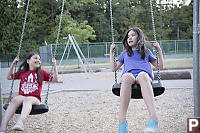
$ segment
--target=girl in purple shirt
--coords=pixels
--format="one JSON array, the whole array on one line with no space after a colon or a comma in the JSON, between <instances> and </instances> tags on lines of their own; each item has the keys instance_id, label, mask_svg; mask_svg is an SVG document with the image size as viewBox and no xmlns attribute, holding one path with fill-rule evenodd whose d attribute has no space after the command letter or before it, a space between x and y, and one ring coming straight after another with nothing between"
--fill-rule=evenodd
<instances>
[{"instance_id":1,"label":"girl in purple shirt","mask_svg":"<svg viewBox=\"0 0 200 133\"><path fill-rule=\"evenodd\" d=\"M120 98L120 105L119 120L119 124L118 133L128 133L127 123L126 118L127 111L131 96L132 90L132 84L138 84L141 86L141 90L144 101L147 107L148 111L150 115L150 119L147 124L145 129L144 132L148 132L157 133L158 127L158 119L155 108L154 100L154 96L152 86L151 84L153 79L153 74L151 66L151 63L155 68L156 66L156 60L150 50L145 47L145 38L143 33L141 29L135 27L128 30L123 40L123 45L125 49L125 51L121 53L117 60L116 64L116 70L118 70L124 64L124 68L120 80L121 85ZM160 64L159 66L162 71L163 67L163 58L162 51L160 47L158 42L154 42L153 44L156 49L157 49L158 53L158 59ZM110 60L112 71L114 71L114 66L113 59L114 61L113 52L116 44L112 44L110 48Z\"/></svg>"}]
</instances>

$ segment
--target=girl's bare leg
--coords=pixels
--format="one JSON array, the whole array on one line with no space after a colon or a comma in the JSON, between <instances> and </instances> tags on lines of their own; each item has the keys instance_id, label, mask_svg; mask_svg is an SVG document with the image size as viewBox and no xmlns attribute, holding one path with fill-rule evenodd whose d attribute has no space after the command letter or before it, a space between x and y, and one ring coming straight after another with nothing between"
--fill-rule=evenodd
<instances>
[{"instance_id":1,"label":"girl's bare leg","mask_svg":"<svg viewBox=\"0 0 200 133\"><path fill-rule=\"evenodd\" d=\"M13 128L18 127L16 128L20 127L19 128L21 127L23 130L23 122L25 119L30 113L32 109L32 105L35 105L40 103L40 102L36 97L28 96L29 97L24 97L22 110L21 113L21 114L16 124Z\"/></svg>"},{"instance_id":2,"label":"girl's bare leg","mask_svg":"<svg viewBox=\"0 0 200 133\"><path fill-rule=\"evenodd\" d=\"M139 84L140 84L141 88L142 95L145 103L146 105L151 118L157 121L158 121L158 119L156 113L154 101L154 96L153 89L151 83L152 81L148 74L144 72L140 72L138 75L138 77L136 79L136 83Z\"/></svg>"},{"instance_id":3,"label":"girl's bare leg","mask_svg":"<svg viewBox=\"0 0 200 133\"><path fill-rule=\"evenodd\" d=\"M11 119L15 112L18 107L22 104L23 100L23 96L19 95L15 97L14 97L11 102L6 111L5 112L4 116L1 123L1 128L0 129L2 130L6 130L9 120Z\"/></svg>"},{"instance_id":4,"label":"girl's bare leg","mask_svg":"<svg viewBox=\"0 0 200 133\"><path fill-rule=\"evenodd\" d=\"M120 107L119 118L119 122L122 123L126 122L126 117L127 111L129 104L131 96L132 90L132 84L136 83L135 82L135 77L130 73L126 73L122 76L121 80L121 84L120 97Z\"/></svg>"}]
</instances>

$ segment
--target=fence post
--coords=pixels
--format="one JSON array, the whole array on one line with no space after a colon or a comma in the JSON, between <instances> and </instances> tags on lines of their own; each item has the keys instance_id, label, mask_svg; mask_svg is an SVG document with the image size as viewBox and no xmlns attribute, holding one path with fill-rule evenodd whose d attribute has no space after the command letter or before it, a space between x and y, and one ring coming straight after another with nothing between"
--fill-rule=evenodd
<instances>
[{"instance_id":1,"label":"fence post","mask_svg":"<svg viewBox=\"0 0 200 133\"><path fill-rule=\"evenodd\" d=\"M170 47L169 42L169 40L168 43L168 51L170 54L169 45Z\"/></svg>"},{"instance_id":2,"label":"fence post","mask_svg":"<svg viewBox=\"0 0 200 133\"><path fill-rule=\"evenodd\" d=\"M107 57L107 41L106 43L106 59Z\"/></svg>"},{"instance_id":3,"label":"fence post","mask_svg":"<svg viewBox=\"0 0 200 133\"><path fill-rule=\"evenodd\" d=\"M177 43L175 39L175 55L177 52Z\"/></svg>"},{"instance_id":4,"label":"fence post","mask_svg":"<svg viewBox=\"0 0 200 133\"><path fill-rule=\"evenodd\" d=\"M88 54L88 60L90 57L90 50L89 52L90 48L89 49L90 45L88 44L87 44Z\"/></svg>"}]
</instances>

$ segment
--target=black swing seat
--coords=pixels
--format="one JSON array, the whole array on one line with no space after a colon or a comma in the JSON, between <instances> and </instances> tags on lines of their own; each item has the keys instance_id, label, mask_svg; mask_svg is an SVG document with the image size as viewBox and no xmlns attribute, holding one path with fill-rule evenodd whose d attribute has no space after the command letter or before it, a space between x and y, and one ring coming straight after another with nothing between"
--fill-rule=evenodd
<instances>
[{"instance_id":1,"label":"black swing seat","mask_svg":"<svg viewBox=\"0 0 200 133\"><path fill-rule=\"evenodd\" d=\"M35 115L44 113L48 112L49 109L47 105L45 104L41 104L37 105L32 105L32 109L29 115ZM18 107L18 108L15 113L17 114L21 114L22 106ZM4 105L3 108L6 110L8 108L9 104L8 103Z\"/></svg>"},{"instance_id":2,"label":"black swing seat","mask_svg":"<svg viewBox=\"0 0 200 133\"><path fill-rule=\"evenodd\" d=\"M132 87L132 91L131 98L136 99L140 99L144 98L142 96L140 85L136 84L133 84ZM160 94L164 93L165 89L162 85L162 84L158 82L159 83L152 83L153 93L154 91L154 97L157 96L162 95ZM112 91L115 95L120 96L120 92L121 84L119 83L115 83L112 87Z\"/></svg>"}]
</instances>

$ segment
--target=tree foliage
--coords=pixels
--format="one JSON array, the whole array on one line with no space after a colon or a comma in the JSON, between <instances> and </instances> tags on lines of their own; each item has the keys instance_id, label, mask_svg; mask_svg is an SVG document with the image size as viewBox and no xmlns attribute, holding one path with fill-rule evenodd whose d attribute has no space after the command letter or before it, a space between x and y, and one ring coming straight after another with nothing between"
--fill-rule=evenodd
<instances>
[{"instance_id":1,"label":"tree foliage","mask_svg":"<svg viewBox=\"0 0 200 133\"><path fill-rule=\"evenodd\" d=\"M86 44L92 42L111 42L110 10L110 0L67 0L65 3L60 32L59 43L64 43L63 37L65 37L69 34L73 35L78 43L79 44ZM62 1L52 0L30 0L30 3L25 30L22 45L21 52L38 51L39 47L44 45L44 40L52 44L56 42L60 17ZM186 39L192 39L192 12L193 5L192 3L188 6L183 5L178 6L174 5L162 5L153 0L154 17L157 35L157 40ZM115 41L121 41L125 32L130 28L135 26L139 27L144 31L145 35L148 40L153 40L152 20L150 10L149 0L112 0L113 22ZM7 53L17 53L23 25L27 0L0 0L0 53L6 54Z\"/></svg>"}]
</instances>

